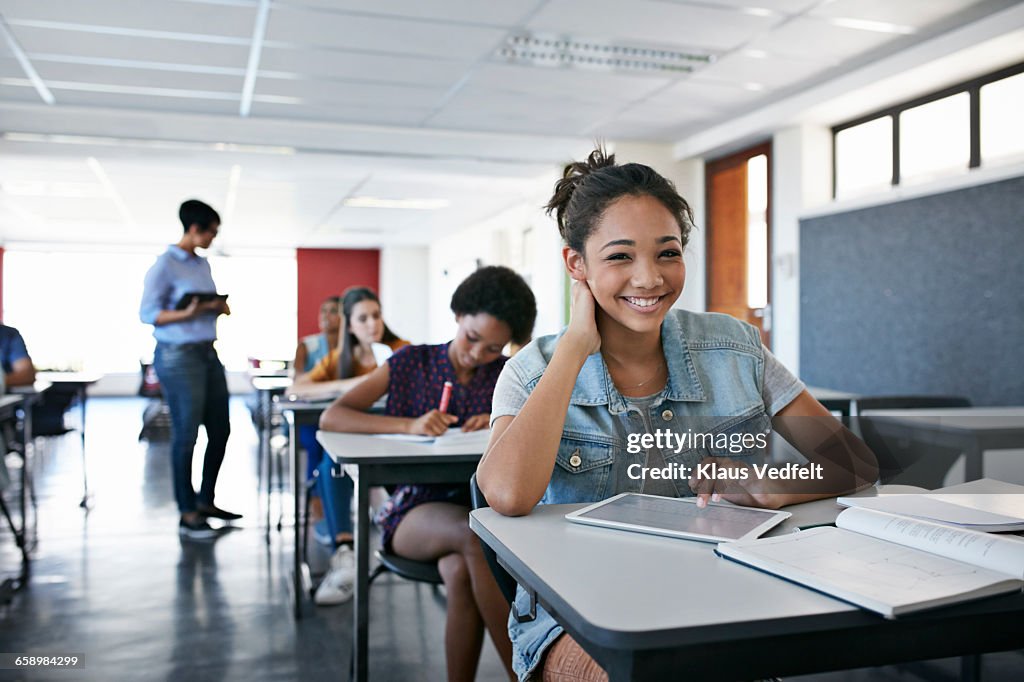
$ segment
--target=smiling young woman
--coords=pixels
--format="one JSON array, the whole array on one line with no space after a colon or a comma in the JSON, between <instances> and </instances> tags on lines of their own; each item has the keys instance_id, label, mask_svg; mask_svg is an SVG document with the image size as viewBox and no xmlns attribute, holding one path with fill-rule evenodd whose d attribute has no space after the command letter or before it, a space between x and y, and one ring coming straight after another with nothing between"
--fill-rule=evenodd
<instances>
[{"instance_id":1,"label":"smiling young woman","mask_svg":"<svg viewBox=\"0 0 1024 682\"><path fill-rule=\"evenodd\" d=\"M646 165L617 163L600 148L584 162L568 164L547 209L555 213L565 245L562 254L568 274L573 279L571 323L559 334L537 338L506 364L494 392L491 443L478 468L478 482L492 508L506 515L527 515L536 504L593 502L624 492L698 497L698 507L721 497L740 504L771 507L852 491L876 480L872 454L839 424L765 348L755 328L728 316L672 309L683 289L686 272L683 257L693 223L691 208L670 182ZM659 446L628 448L632 436L666 428L679 434L697 430L713 436L766 435L772 426L812 462L820 462L824 475L814 486L748 476L649 480L629 476L630 466L695 471L708 464L750 472L755 452L723 452L711 446L677 451ZM528 623L508 622L515 670L522 681L533 675L544 680L603 680L604 672L539 604L536 618ZM516 610L526 611L530 597L519 589Z\"/></svg>"}]
</instances>

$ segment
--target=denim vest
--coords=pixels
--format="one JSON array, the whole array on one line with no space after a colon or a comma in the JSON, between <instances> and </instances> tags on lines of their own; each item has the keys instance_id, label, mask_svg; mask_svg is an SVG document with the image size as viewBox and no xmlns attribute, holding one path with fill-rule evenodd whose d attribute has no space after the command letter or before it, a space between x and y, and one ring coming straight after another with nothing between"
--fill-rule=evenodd
<instances>
[{"instance_id":1,"label":"denim vest","mask_svg":"<svg viewBox=\"0 0 1024 682\"><path fill-rule=\"evenodd\" d=\"M600 352L588 357L578 376L571 398L551 479L540 504L595 502L623 492L640 492L643 481L631 479L627 474L630 464L645 465L650 454L663 458L665 463L691 467L707 456L749 457L758 452L720 446L733 434L768 434L771 422L762 398L764 356L758 330L727 315L672 310L663 321L661 336L669 373L666 388L651 405L646 416L633 409L615 387ZM513 667L523 681L539 663L547 646L563 631L539 604L535 621L521 624L510 617L509 632L514 646ZM561 334L538 338L515 355L503 370L514 374L520 397L507 396L512 404L534 390L554 352ZM698 447L669 447L651 454L645 448L632 455L627 450L627 436L663 428L678 434L690 432L714 435ZM503 414L504 395L500 381L494 397L493 417ZM521 614L529 611L529 597L523 589L518 590L515 609ZM674 482L679 497L692 495L686 481Z\"/></svg>"}]
</instances>

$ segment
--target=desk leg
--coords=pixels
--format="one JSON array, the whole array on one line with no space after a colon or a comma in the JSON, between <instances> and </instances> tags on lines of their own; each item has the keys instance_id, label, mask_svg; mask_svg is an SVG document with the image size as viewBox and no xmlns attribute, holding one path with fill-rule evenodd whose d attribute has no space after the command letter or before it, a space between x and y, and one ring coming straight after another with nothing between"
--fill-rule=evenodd
<instances>
[{"instance_id":1,"label":"desk leg","mask_svg":"<svg viewBox=\"0 0 1024 682\"><path fill-rule=\"evenodd\" d=\"M293 486L294 542L293 576L294 606L294 616L297 621L302 618L302 604L305 594L302 568L304 563L301 546L303 540L300 536L304 527L299 521L301 493L301 484L300 459L298 455L298 448L297 427L294 419L289 419L289 425L290 429L289 452L292 469Z\"/></svg>"},{"instance_id":2,"label":"desk leg","mask_svg":"<svg viewBox=\"0 0 1024 682\"><path fill-rule=\"evenodd\" d=\"M360 474L357 481L357 519L355 540L356 560L356 581L354 599L354 627L353 666L354 677L357 682L366 682L368 674L368 589L370 532L369 527L369 490L368 477Z\"/></svg>"},{"instance_id":3,"label":"desk leg","mask_svg":"<svg viewBox=\"0 0 1024 682\"><path fill-rule=\"evenodd\" d=\"M964 454L965 458L965 483L983 478L984 460L984 452L976 441L970 448L965 450Z\"/></svg>"},{"instance_id":4,"label":"desk leg","mask_svg":"<svg viewBox=\"0 0 1024 682\"><path fill-rule=\"evenodd\" d=\"M89 509L90 497L88 486L86 446L86 409L87 389L84 385L79 387L78 396L80 403L81 435L81 447L83 482L83 497L80 503L80 507L84 509Z\"/></svg>"},{"instance_id":5,"label":"desk leg","mask_svg":"<svg viewBox=\"0 0 1024 682\"><path fill-rule=\"evenodd\" d=\"M982 654L971 654L961 657L961 680L964 682L981 682L982 676L982 667L981 669L982 658Z\"/></svg>"},{"instance_id":6,"label":"desk leg","mask_svg":"<svg viewBox=\"0 0 1024 682\"><path fill-rule=\"evenodd\" d=\"M267 391L260 391L261 430L260 449L259 457L261 469L265 469L266 481L266 516L265 520L266 542L270 543L272 483L272 469L270 451L270 441L272 434L272 420L271 393Z\"/></svg>"}]
</instances>

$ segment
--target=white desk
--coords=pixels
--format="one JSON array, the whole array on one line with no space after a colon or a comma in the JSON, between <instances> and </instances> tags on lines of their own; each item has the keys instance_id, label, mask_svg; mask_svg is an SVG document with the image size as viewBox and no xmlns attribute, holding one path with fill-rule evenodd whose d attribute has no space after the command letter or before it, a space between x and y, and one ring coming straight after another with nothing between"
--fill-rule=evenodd
<instances>
[{"instance_id":1,"label":"white desk","mask_svg":"<svg viewBox=\"0 0 1024 682\"><path fill-rule=\"evenodd\" d=\"M965 456L965 480L970 481L983 478L983 453L988 450L1024 448L1024 407L1005 407L931 408L867 411L860 415L860 419L871 422L881 435L897 438L905 438L926 444L960 448Z\"/></svg>"},{"instance_id":2,"label":"white desk","mask_svg":"<svg viewBox=\"0 0 1024 682\"><path fill-rule=\"evenodd\" d=\"M86 406L88 391L88 387L98 382L102 377L100 373L78 372L37 372L37 379L52 385L51 391L60 391L71 392L75 394L79 403L81 427L80 433L83 483L83 496L79 506L85 509L89 508L90 497L87 474L86 439Z\"/></svg>"},{"instance_id":3,"label":"white desk","mask_svg":"<svg viewBox=\"0 0 1024 682\"><path fill-rule=\"evenodd\" d=\"M272 487L273 471L270 442L273 434L274 396L282 393L291 385L292 381L288 376L251 376L251 382L257 393L260 421L258 432L258 476L262 480L265 472L266 490L266 513L265 522L266 534L265 538L268 545L270 540Z\"/></svg>"},{"instance_id":4,"label":"white desk","mask_svg":"<svg viewBox=\"0 0 1024 682\"><path fill-rule=\"evenodd\" d=\"M356 680L363 682L367 679L368 625L369 527L369 491L372 486L383 485L450 483L468 483L483 453L482 448L468 449L465 445L442 449L429 444L413 443L359 434L333 433L319 430L316 437L333 459L346 465L346 470L355 479L357 500L355 546L357 575L354 598L354 629L353 668Z\"/></svg>"},{"instance_id":5,"label":"white desk","mask_svg":"<svg viewBox=\"0 0 1024 682\"><path fill-rule=\"evenodd\" d=\"M713 545L573 524L564 520L565 513L586 505L539 505L528 517L506 518L487 508L472 512L469 525L497 553L500 562L607 671L612 681L676 679L683 670L687 680L753 679L773 675L790 675L1018 648L1024 646L1024 594L995 598L890 621L830 597L713 555ZM821 522L822 502L791 507L797 521Z\"/></svg>"},{"instance_id":6,"label":"white desk","mask_svg":"<svg viewBox=\"0 0 1024 682\"><path fill-rule=\"evenodd\" d=\"M296 619L301 618L303 597L308 591L311 584L308 566L304 560L306 539L303 535L303 490L305 486L305 473L299 453L300 445L300 429L306 426L318 426L320 414L330 405L330 401L279 401L278 406L290 427L289 442L289 454L292 472L294 545L293 588L294 605L293 612Z\"/></svg>"}]
</instances>

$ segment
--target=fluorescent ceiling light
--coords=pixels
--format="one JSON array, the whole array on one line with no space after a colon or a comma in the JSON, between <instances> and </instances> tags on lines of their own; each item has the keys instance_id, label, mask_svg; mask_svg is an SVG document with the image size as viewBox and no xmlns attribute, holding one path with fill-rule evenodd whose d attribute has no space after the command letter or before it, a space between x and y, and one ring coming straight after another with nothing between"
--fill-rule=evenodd
<instances>
[{"instance_id":1,"label":"fluorescent ceiling light","mask_svg":"<svg viewBox=\"0 0 1024 682\"><path fill-rule=\"evenodd\" d=\"M187 141L155 140L93 136L63 135L10 132L0 133L0 140L13 142L104 146L169 150L204 151L267 154L278 155L294 155L296 151L295 147L227 143L191 142Z\"/></svg>"},{"instance_id":2,"label":"fluorescent ceiling light","mask_svg":"<svg viewBox=\"0 0 1024 682\"><path fill-rule=\"evenodd\" d=\"M436 210L449 206L450 202L445 199L388 199L365 196L348 197L344 202L345 207L364 208L402 209L423 210Z\"/></svg>"},{"instance_id":3,"label":"fluorescent ceiling light","mask_svg":"<svg viewBox=\"0 0 1024 682\"><path fill-rule=\"evenodd\" d=\"M702 52L689 52L652 46L616 44L580 40L564 36L533 34L513 34L507 38L505 44L499 47L495 55L499 59L509 63L536 66L591 69L595 70L639 73L662 72L689 73L712 62L715 56Z\"/></svg>"},{"instance_id":4,"label":"fluorescent ceiling light","mask_svg":"<svg viewBox=\"0 0 1024 682\"><path fill-rule=\"evenodd\" d=\"M893 24L886 22L841 17L829 18L829 22L837 26L854 29L890 34L907 35L916 33L917 29L911 26Z\"/></svg>"},{"instance_id":5,"label":"fluorescent ceiling light","mask_svg":"<svg viewBox=\"0 0 1024 682\"><path fill-rule=\"evenodd\" d=\"M266 32L268 16L270 9L270 0L261 0L257 12L244 82L239 112L242 117L246 117L250 115L261 52Z\"/></svg>"},{"instance_id":6,"label":"fluorescent ceiling light","mask_svg":"<svg viewBox=\"0 0 1024 682\"><path fill-rule=\"evenodd\" d=\"M128 207L120 193L112 182L100 163L95 157L87 157L87 164L96 176L105 189L108 196L113 202L121 215L126 226L135 227L135 221Z\"/></svg>"},{"instance_id":7,"label":"fluorescent ceiling light","mask_svg":"<svg viewBox=\"0 0 1024 682\"><path fill-rule=\"evenodd\" d=\"M745 7L741 9L743 13L754 16L771 17L776 16L778 13L770 9L758 7Z\"/></svg>"},{"instance_id":8,"label":"fluorescent ceiling light","mask_svg":"<svg viewBox=\"0 0 1024 682\"><path fill-rule=\"evenodd\" d=\"M11 51L42 100L49 105L53 105L56 101L54 96L37 72L23 49L11 31L5 19L0 14L0 32L4 37Z\"/></svg>"}]
</instances>

